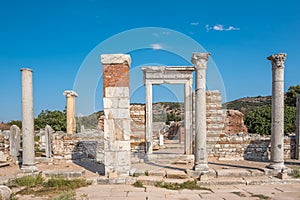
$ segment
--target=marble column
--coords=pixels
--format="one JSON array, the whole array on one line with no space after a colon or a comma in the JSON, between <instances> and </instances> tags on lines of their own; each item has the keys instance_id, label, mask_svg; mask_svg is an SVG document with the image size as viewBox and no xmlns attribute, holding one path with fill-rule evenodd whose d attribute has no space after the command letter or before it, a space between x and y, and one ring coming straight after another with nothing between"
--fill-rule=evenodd
<instances>
[{"instance_id":1,"label":"marble column","mask_svg":"<svg viewBox=\"0 0 300 200\"><path fill-rule=\"evenodd\" d=\"M275 54L268 57L268 58L272 63L272 110L271 145L271 163L267 166L272 169L280 170L285 168L284 163L284 64L286 57L286 53L278 53L280 54Z\"/></svg>"},{"instance_id":2,"label":"marble column","mask_svg":"<svg viewBox=\"0 0 300 200\"><path fill-rule=\"evenodd\" d=\"M184 85L185 89L184 90L185 99L184 102L184 106L185 116L184 120L185 136L184 149L184 153L187 155L192 155L192 147L193 149L192 140L192 120L192 96L192 79L191 77Z\"/></svg>"},{"instance_id":3,"label":"marble column","mask_svg":"<svg viewBox=\"0 0 300 200\"><path fill-rule=\"evenodd\" d=\"M206 69L208 58L209 60L210 53L193 53L191 61L194 64L196 72L196 77L195 100L195 155L195 159L194 170L197 171L205 172L209 170L208 166L206 144Z\"/></svg>"},{"instance_id":4,"label":"marble column","mask_svg":"<svg viewBox=\"0 0 300 200\"><path fill-rule=\"evenodd\" d=\"M65 97L66 95L66 104L67 126L66 130L68 134L72 134L76 132L76 127L75 110L75 99L78 95L75 91L69 90L67 90L63 93Z\"/></svg>"},{"instance_id":5,"label":"marble column","mask_svg":"<svg viewBox=\"0 0 300 200\"><path fill-rule=\"evenodd\" d=\"M296 134L295 138L296 142L296 159L300 160L300 93L297 97L296 104Z\"/></svg>"},{"instance_id":6,"label":"marble column","mask_svg":"<svg viewBox=\"0 0 300 200\"><path fill-rule=\"evenodd\" d=\"M22 154L23 156L21 171L26 172L32 172L37 171L37 169L35 165L35 161L34 138L34 119L33 102L33 98L32 75L32 69L23 68L21 69L22 79L22 147L23 151Z\"/></svg>"},{"instance_id":7,"label":"marble column","mask_svg":"<svg viewBox=\"0 0 300 200\"><path fill-rule=\"evenodd\" d=\"M148 81L146 81L146 154L152 154L153 152L153 147L152 145L153 141L152 124L152 83Z\"/></svg>"}]
</instances>

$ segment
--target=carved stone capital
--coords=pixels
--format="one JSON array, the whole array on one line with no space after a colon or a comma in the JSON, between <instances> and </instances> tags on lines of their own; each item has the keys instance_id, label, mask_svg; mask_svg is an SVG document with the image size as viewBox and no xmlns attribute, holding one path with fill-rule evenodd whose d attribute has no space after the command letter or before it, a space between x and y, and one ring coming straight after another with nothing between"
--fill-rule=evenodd
<instances>
[{"instance_id":1,"label":"carved stone capital","mask_svg":"<svg viewBox=\"0 0 300 200\"><path fill-rule=\"evenodd\" d=\"M286 59L287 54L285 53L281 53L277 54L274 54L268 57L268 58L266 59L271 60L272 64L272 67L275 68L284 68L284 63Z\"/></svg>"},{"instance_id":2,"label":"carved stone capital","mask_svg":"<svg viewBox=\"0 0 300 200\"><path fill-rule=\"evenodd\" d=\"M77 97L78 95L75 91L69 90L65 90L67 91L64 91L63 95L67 97Z\"/></svg>"},{"instance_id":3,"label":"carved stone capital","mask_svg":"<svg viewBox=\"0 0 300 200\"><path fill-rule=\"evenodd\" d=\"M198 53L193 53L192 56L191 61L195 66L196 69L201 69L199 68L206 69L207 62L209 58L210 54L211 53L200 53L196 52Z\"/></svg>"}]
</instances>

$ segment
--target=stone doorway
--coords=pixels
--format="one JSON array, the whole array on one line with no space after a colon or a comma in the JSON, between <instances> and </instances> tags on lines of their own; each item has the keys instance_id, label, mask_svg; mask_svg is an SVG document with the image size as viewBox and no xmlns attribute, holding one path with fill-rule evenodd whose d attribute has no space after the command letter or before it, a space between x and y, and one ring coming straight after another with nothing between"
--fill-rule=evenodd
<instances>
[{"instance_id":1,"label":"stone doorway","mask_svg":"<svg viewBox=\"0 0 300 200\"><path fill-rule=\"evenodd\" d=\"M146 86L146 138L146 153L149 158L153 153L153 133L152 126L153 122L152 103L152 89L153 85L168 84L184 84L184 154L188 155L192 155L192 93L192 74L195 69L194 67L184 66L146 66L141 68L144 73L144 83Z\"/></svg>"}]
</instances>

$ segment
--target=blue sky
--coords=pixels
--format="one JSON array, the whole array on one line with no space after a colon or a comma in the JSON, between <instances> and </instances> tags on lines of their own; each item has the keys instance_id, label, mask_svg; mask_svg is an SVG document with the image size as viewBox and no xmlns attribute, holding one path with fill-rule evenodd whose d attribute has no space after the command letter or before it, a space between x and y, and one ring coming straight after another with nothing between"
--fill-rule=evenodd
<instances>
[{"instance_id":1,"label":"blue sky","mask_svg":"<svg viewBox=\"0 0 300 200\"><path fill-rule=\"evenodd\" d=\"M205 51L211 52L211 59L219 71L225 88L227 101L247 96L271 95L271 63L265 58L273 53L286 52L287 56L285 74L285 90L292 85L300 84L299 72L300 38L300 3L296 0L279 1L273 0L260 1L256 0L248 1L204 1L200 0L170 1L155 0L147 1L106 1L86 0L76 1L0 0L0 67L1 71L0 86L1 95L0 100L0 121L8 121L14 119L21 119L21 85L20 68L24 67L33 68L34 95L35 115L46 109L55 110L63 110L65 106L65 98L62 93L67 89L73 89L80 72L88 56L106 41L116 35L132 29L147 27L156 27L168 30L160 33L165 36L157 40L149 41L148 48L143 48L126 52L119 52L123 46L128 46L139 43L145 36L137 35L129 40L124 40L115 46L115 52L111 49L108 53L129 53L132 58L132 69L145 65L155 64L164 65L192 65L188 60L166 50L177 45L177 49L184 45L173 38L172 42L164 43L164 39L171 37L173 32L183 34L189 41L194 40L203 47ZM165 85L154 89L154 101L181 99L174 96ZM101 90L102 86L100 77L95 86L93 106L94 111L101 109L102 101ZM132 102L144 102L144 89L140 86L132 96ZM187 54L200 50L191 48L180 49ZM141 74L137 68L133 72L133 78L140 79ZM99 59L99 72L101 75L101 65ZM173 91L180 91L174 86ZM78 113L88 114L83 110ZM79 92L78 103L81 94Z\"/></svg>"}]
</instances>

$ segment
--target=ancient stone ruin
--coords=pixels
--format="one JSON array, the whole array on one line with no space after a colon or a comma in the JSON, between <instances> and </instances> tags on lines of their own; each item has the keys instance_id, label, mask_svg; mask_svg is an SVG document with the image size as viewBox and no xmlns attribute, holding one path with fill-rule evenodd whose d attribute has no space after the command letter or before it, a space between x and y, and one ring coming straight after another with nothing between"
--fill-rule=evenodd
<instances>
[{"instance_id":1,"label":"ancient stone ruin","mask_svg":"<svg viewBox=\"0 0 300 200\"><path fill-rule=\"evenodd\" d=\"M209 171L208 160L246 160L265 161L270 160L269 168L280 171L285 168L283 159L290 158L299 158L299 96L297 100L297 126L296 137L283 135L283 112L284 108L283 99L283 77L286 54L276 54L267 58L272 62L273 85L272 118L272 133L271 138L254 134L249 134L243 122L243 114L239 111L223 109L221 104L222 100L219 91L206 91L206 66L210 53L192 53L192 60L193 66L145 66L141 68L144 74L144 82L146 89L146 105L138 104L130 105L130 69L131 59L129 55L123 54L103 54L100 59L103 69L103 89L104 115L99 118L98 125L98 130L86 130L82 126L80 132L76 134L75 104L76 92L69 90L65 91L67 112L67 132L54 132L51 127L47 125L44 130L40 131L40 146L44 151L48 162L56 163L72 161L83 167L87 167L93 164L95 172L108 177L121 176L126 176L130 174L131 164L137 162L149 162L154 163L164 156L168 159L186 160L193 163L195 172L204 173ZM33 103L32 74L32 69L21 69L22 79L22 131L16 126L11 126L10 131L0 133L0 157L2 162L22 162L21 171L26 173L38 171L35 164ZM184 102L183 107L184 121L169 124L153 122L152 86L161 84L184 84ZM170 138L178 140L178 144L184 144L182 155L171 157L167 154L154 152L165 146L165 141ZM192 92L193 72L196 80L195 91ZM22 147L20 147L20 136L22 140Z\"/></svg>"}]
</instances>

